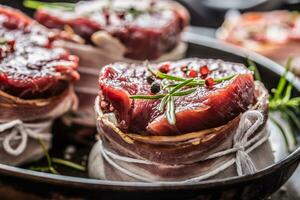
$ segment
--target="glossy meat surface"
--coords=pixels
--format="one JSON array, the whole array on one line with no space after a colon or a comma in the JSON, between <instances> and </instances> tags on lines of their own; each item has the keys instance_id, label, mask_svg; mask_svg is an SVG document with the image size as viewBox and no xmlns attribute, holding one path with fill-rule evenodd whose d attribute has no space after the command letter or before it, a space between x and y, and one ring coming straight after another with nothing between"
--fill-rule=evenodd
<instances>
[{"instance_id":1,"label":"glossy meat surface","mask_svg":"<svg viewBox=\"0 0 300 200\"><path fill-rule=\"evenodd\" d=\"M36 13L35 18L41 23L50 28L54 28L63 29L67 26L71 27L75 32L90 42L93 34L98 31L104 31L119 39L126 48L125 57L140 60L148 59L150 60L159 58L163 54L172 50L177 44L180 38L180 34L185 26L188 24L188 13L183 7L174 2L169 1L135 0L117 0L113 1L105 0L97 0L95 1L78 3L73 10L69 11L56 9L41 9Z\"/></svg>"},{"instance_id":2,"label":"glossy meat surface","mask_svg":"<svg viewBox=\"0 0 300 200\"><path fill-rule=\"evenodd\" d=\"M55 39L55 34L44 27L37 24L32 20L18 11L5 7L0 7L0 90L12 95L15 96L26 99L47 98L58 94L68 87L68 83L78 79L79 75L76 71L78 64L78 58L69 54L68 52L61 48L56 48L52 46L52 43Z\"/></svg>"},{"instance_id":3,"label":"glossy meat surface","mask_svg":"<svg viewBox=\"0 0 300 200\"><path fill-rule=\"evenodd\" d=\"M131 99L129 95L152 95L151 90L151 85L147 81L147 77L151 75L146 65L139 66L122 63L118 63L106 66L101 72L99 81L100 85L100 91L99 95L101 99L100 106L105 113L112 112L116 114L119 126L123 131L138 133L148 135L177 135L219 126L225 124L246 110L255 101L254 96L254 83L252 74L243 65L234 63L224 62L220 60L192 59L186 59L180 61L169 63L163 63L150 66L154 69L160 69L167 64L170 69L168 74L189 78L191 70L198 72L200 67L207 66L211 71L206 78L220 78L229 76L235 74L233 78L219 83L215 83L212 87L204 86L197 87L196 91L188 95L176 97L174 101L175 105L176 121L176 125L170 125L166 118L165 112L160 112L158 108L161 100L137 99ZM187 68L189 72L184 72L182 68ZM196 80L203 79L197 75ZM161 90L158 94L166 92ZM159 78L156 82L161 82Z\"/></svg>"}]
</instances>

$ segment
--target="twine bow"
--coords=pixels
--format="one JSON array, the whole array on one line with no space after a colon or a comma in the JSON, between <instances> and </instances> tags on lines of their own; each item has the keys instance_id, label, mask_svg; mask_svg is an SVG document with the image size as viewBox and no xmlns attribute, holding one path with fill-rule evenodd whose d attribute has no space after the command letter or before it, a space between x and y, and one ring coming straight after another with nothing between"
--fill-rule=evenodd
<instances>
[{"instance_id":1,"label":"twine bow","mask_svg":"<svg viewBox=\"0 0 300 200\"><path fill-rule=\"evenodd\" d=\"M234 141L234 145L233 149L237 150L236 151L236 162L237 172L239 176L244 175L251 174L255 172L256 168L251 159L249 155L245 150L245 147L247 147L247 143L249 140L250 136L254 134L254 132L258 129L261 124L263 124L263 115L258 111L254 110L250 110L250 111L245 112L242 116L236 133L233 140Z\"/></svg>"},{"instance_id":2,"label":"twine bow","mask_svg":"<svg viewBox=\"0 0 300 200\"><path fill-rule=\"evenodd\" d=\"M28 141L28 137L35 139L40 139L48 141L51 140L52 134L45 131L52 125L52 120L45 121L41 122L31 123L25 123L18 119L8 122L0 123L0 133L5 132L3 131L8 131L8 134L3 137L0 137L0 141L2 141L3 147L4 150L9 154L15 156L17 156L23 153L26 148ZM16 147L12 147L12 142L17 140L21 140L20 141Z\"/></svg>"}]
</instances>

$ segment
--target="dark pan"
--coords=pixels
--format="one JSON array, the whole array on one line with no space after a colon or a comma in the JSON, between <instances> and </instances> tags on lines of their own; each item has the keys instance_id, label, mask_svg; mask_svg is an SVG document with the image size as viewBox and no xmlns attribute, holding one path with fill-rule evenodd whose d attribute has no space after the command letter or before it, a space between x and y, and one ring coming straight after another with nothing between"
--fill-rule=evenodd
<instances>
[{"instance_id":1,"label":"dark pan","mask_svg":"<svg viewBox=\"0 0 300 200\"><path fill-rule=\"evenodd\" d=\"M262 199L270 195L283 185L294 172L297 167L300 160L300 147L283 159L280 160L273 165L252 175L229 178L213 181L205 181L195 184L173 185L161 185L154 183L117 182L89 179L83 177L79 174L73 174L74 176L53 175L0 164L0 196L8 196L7 199L38 199L42 198L57 199L73 198L86 199L189 199L252 199ZM184 38L189 45L187 57L216 58L223 59L228 61L245 63L247 57L256 62L262 75L263 81L268 89L275 87L280 75L285 71L282 67L266 58L251 52L223 44L213 39L197 35L188 31ZM299 96L300 83L292 75L288 77L294 80L294 85L297 90L294 95ZM54 144L53 151L60 151L61 147Z\"/></svg>"}]
</instances>

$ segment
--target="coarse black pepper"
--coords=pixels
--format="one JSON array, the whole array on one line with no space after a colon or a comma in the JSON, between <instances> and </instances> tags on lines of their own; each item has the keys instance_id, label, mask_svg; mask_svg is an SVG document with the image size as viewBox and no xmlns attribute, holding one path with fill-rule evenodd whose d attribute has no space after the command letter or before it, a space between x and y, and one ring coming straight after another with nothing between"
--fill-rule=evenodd
<instances>
[{"instance_id":1,"label":"coarse black pepper","mask_svg":"<svg viewBox=\"0 0 300 200\"><path fill-rule=\"evenodd\" d=\"M152 76L147 76L146 81L148 82L146 83L152 84L155 80L154 76L150 75Z\"/></svg>"},{"instance_id":2,"label":"coarse black pepper","mask_svg":"<svg viewBox=\"0 0 300 200\"><path fill-rule=\"evenodd\" d=\"M151 89L151 93L155 94L159 92L161 88L160 83L156 82L154 82L153 84L152 82Z\"/></svg>"}]
</instances>

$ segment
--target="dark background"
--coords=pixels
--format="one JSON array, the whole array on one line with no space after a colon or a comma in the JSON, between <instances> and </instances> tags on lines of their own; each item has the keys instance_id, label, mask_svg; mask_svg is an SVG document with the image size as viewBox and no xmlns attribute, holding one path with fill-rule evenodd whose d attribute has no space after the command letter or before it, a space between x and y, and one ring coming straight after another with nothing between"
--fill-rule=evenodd
<instances>
[{"instance_id":1,"label":"dark background","mask_svg":"<svg viewBox=\"0 0 300 200\"><path fill-rule=\"evenodd\" d=\"M190 12L192 17L191 21L192 25L201 26L212 27L216 28L222 24L224 15L228 9L238 9L242 11L259 10L268 11L266 10L283 9L296 10L300 10L300 0L176 0L188 8ZM20 9L30 15L32 15L34 11L24 8L22 5L23 0L0 0L0 3L3 4ZM62 0L40 0L42 1L55 2L59 1L62 2ZM63 0L69 2L76 2L79 0Z\"/></svg>"}]
</instances>

